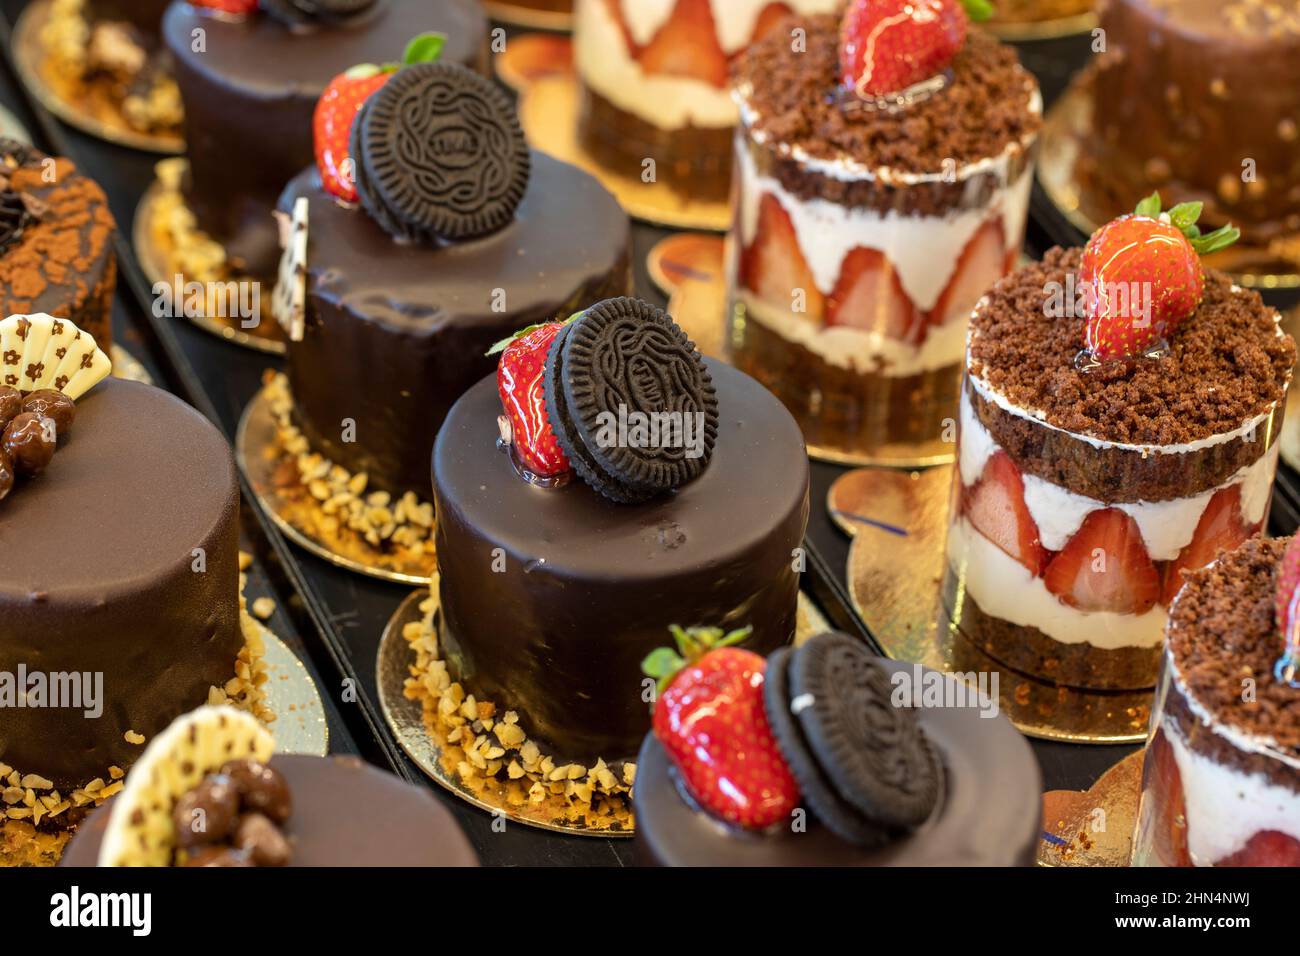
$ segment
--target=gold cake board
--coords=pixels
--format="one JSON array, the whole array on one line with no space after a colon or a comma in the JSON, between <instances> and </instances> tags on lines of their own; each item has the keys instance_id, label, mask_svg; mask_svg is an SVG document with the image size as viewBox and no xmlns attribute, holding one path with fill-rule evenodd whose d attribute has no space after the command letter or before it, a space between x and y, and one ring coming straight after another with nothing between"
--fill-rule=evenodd
<instances>
[{"instance_id":1,"label":"gold cake board","mask_svg":"<svg viewBox=\"0 0 1300 956\"><path fill-rule=\"evenodd\" d=\"M1052 867L1129 867L1141 795L1144 750L1138 750L1122 759L1103 774L1088 791L1055 790L1045 793L1043 801L1043 832L1037 856L1038 865Z\"/></svg>"},{"instance_id":2,"label":"gold cake board","mask_svg":"<svg viewBox=\"0 0 1300 956\"><path fill-rule=\"evenodd\" d=\"M405 753L431 780L470 805L517 823L557 833L602 837L631 837L635 827L625 827L611 819L592 815L572 816L567 798L553 795L542 802L520 805L508 799L505 783L496 779L478 780L480 787L470 787L459 775L456 767L463 758L463 750L445 739L445 733L426 722L422 701L405 696L406 684L417 658L402 632L407 625L423 620L420 606L431 594L424 589L411 593L397 609L384 630L377 655L376 670L380 706L390 730ZM795 644L832 628L817 607L801 592L799 597Z\"/></svg>"},{"instance_id":3,"label":"gold cake board","mask_svg":"<svg viewBox=\"0 0 1300 956\"><path fill-rule=\"evenodd\" d=\"M161 209L169 191L160 179L155 179L140 199L133 222L132 241L142 271L150 283L171 286L177 275L184 275L174 260L173 252L159 222ZM259 290L259 301L263 298L259 329L264 324L271 332L270 336L243 327L237 319L205 315L185 316L192 324L233 344L274 355L285 355L286 347L279 326L270 315L271 290ZM245 283L259 281L244 276L232 275L219 281L223 283Z\"/></svg>"},{"instance_id":4,"label":"gold cake board","mask_svg":"<svg viewBox=\"0 0 1300 956\"><path fill-rule=\"evenodd\" d=\"M276 739L276 752L325 756L329 746L329 730L320 693L304 664L290 648L263 623L254 619L264 645L264 660L268 678L265 687L267 703L277 717L269 728ZM0 867L56 865L73 831L34 826L23 820L7 820L0 813Z\"/></svg>"},{"instance_id":5,"label":"gold cake board","mask_svg":"<svg viewBox=\"0 0 1300 956\"><path fill-rule=\"evenodd\" d=\"M1070 82L1067 89L1045 115L1037 171L1038 180L1048 198L1067 221L1086 236L1111 217L1103 199L1093 194L1079 169L1085 143L1094 138L1091 89L1093 69L1086 68ZM1206 257L1206 265L1226 271L1242 286L1258 289L1300 288L1300 233L1277 240L1266 246L1252 243L1246 235L1234 246ZM1141 198L1134 196L1133 205Z\"/></svg>"},{"instance_id":6,"label":"gold cake board","mask_svg":"<svg viewBox=\"0 0 1300 956\"><path fill-rule=\"evenodd\" d=\"M162 154L179 154L185 152L184 138L178 133L147 133L131 127L122 115L117 105L100 88L83 86L78 78L70 78L54 73L40 34L51 13L51 0L34 0L19 15L12 32L13 61L22 83L49 112L68 124L93 136L119 145Z\"/></svg>"},{"instance_id":7,"label":"gold cake board","mask_svg":"<svg viewBox=\"0 0 1300 956\"><path fill-rule=\"evenodd\" d=\"M998 675L1000 710L1027 736L1056 741L1101 744L1139 743L1146 739L1153 691L1103 692L1061 687L1009 669L970 643L947 621L940 595L944 572L952 465L914 472L864 467L841 476L829 490L827 506L834 522L852 537L847 575L851 603L889 658L919 663L944 672Z\"/></svg>"}]
</instances>

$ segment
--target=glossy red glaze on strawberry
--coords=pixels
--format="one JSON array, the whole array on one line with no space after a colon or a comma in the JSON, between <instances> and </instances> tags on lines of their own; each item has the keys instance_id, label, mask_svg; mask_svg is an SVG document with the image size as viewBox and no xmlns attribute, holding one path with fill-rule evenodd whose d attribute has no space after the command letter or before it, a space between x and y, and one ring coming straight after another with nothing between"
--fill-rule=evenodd
<instances>
[{"instance_id":1,"label":"glossy red glaze on strawberry","mask_svg":"<svg viewBox=\"0 0 1300 956\"><path fill-rule=\"evenodd\" d=\"M685 785L703 810L731 824L752 830L789 822L799 799L798 787L775 742L764 708L763 687L766 662L758 655L742 649L727 647L713 650L682 668L656 701L652 729L674 763Z\"/></svg>"},{"instance_id":2,"label":"glossy red glaze on strawberry","mask_svg":"<svg viewBox=\"0 0 1300 956\"><path fill-rule=\"evenodd\" d=\"M545 363L549 347L565 324L556 322L527 330L514 339L505 347L498 364L497 382L504 413L509 422L512 449L519 463L528 473L539 478L557 478L568 473L572 468L560 448L547 416L544 386Z\"/></svg>"},{"instance_id":3,"label":"glossy red glaze on strawberry","mask_svg":"<svg viewBox=\"0 0 1300 956\"><path fill-rule=\"evenodd\" d=\"M201 8L214 10L233 15L248 15L258 10L259 0L191 0L194 6Z\"/></svg>"},{"instance_id":4,"label":"glossy red glaze on strawberry","mask_svg":"<svg viewBox=\"0 0 1300 956\"><path fill-rule=\"evenodd\" d=\"M392 70L364 64L331 79L317 104L313 119L314 151L324 190L332 195L349 202L356 202L355 174L349 154L349 143L353 124L360 109L368 97L383 86L392 75Z\"/></svg>"},{"instance_id":5,"label":"glossy red glaze on strawberry","mask_svg":"<svg viewBox=\"0 0 1300 956\"><path fill-rule=\"evenodd\" d=\"M1025 503L1023 478L1006 452L999 450L990 457L978 482L964 490L962 508L970 523L986 538L1036 576L1042 574L1048 555L1040 541L1038 528Z\"/></svg>"},{"instance_id":6,"label":"glossy red glaze on strawberry","mask_svg":"<svg viewBox=\"0 0 1300 956\"><path fill-rule=\"evenodd\" d=\"M1175 333L1179 325L1194 313L1204 295L1204 272L1198 254L1181 230L1170 223L1139 215L1128 215L1099 228L1084 248L1079 277L1085 293L1088 318L1086 346L1098 360L1105 361L1142 354Z\"/></svg>"},{"instance_id":7,"label":"glossy red glaze on strawberry","mask_svg":"<svg viewBox=\"0 0 1300 956\"><path fill-rule=\"evenodd\" d=\"M866 98L901 92L940 73L950 64L966 40L968 18L959 0L851 0L841 24L840 41L841 80L846 87Z\"/></svg>"},{"instance_id":8,"label":"glossy red glaze on strawberry","mask_svg":"<svg viewBox=\"0 0 1300 956\"><path fill-rule=\"evenodd\" d=\"M1047 589L1067 605L1086 612L1105 612L1140 614L1150 609L1160 597L1160 574L1147 552L1140 530L1132 517L1119 509L1105 509L1089 513L1079 530L1051 561L1044 572L1044 583Z\"/></svg>"},{"instance_id":9,"label":"glossy red glaze on strawberry","mask_svg":"<svg viewBox=\"0 0 1300 956\"><path fill-rule=\"evenodd\" d=\"M1182 572L1195 570L1212 563L1220 552L1234 550L1262 528L1263 521L1248 527L1241 510L1241 486L1237 484L1220 490L1211 499L1199 521L1191 542L1181 551L1178 557L1166 566L1162 603L1169 606L1183 585Z\"/></svg>"}]
</instances>

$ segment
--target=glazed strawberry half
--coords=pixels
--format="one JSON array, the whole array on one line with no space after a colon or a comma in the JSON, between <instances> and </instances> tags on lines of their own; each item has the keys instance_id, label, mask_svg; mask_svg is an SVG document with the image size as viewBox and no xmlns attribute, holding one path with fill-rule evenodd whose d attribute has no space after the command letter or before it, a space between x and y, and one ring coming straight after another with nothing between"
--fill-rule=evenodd
<instances>
[{"instance_id":1,"label":"glazed strawberry half","mask_svg":"<svg viewBox=\"0 0 1300 956\"><path fill-rule=\"evenodd\" d=\"M353 123L364 102L375 92L402 66L437 61L447 40L444 34L430 32L419 35L408 44L401 62L382 65L364 64L352 67L330 81L316 106L313 117L314 154L325 191L343 201L356 202L355 173L352 160L349 156L349 145Z\"/></svg>"},{"instance_id":2,"label":"glazed strawberry half","mask_svg":"<svg viewBox=\"0 0 1300 956\"><path fill-rule=\"evenodd\" d=\"M1105 362L1142 355L1159 349L1200 306L1204 292L1204 271L1199 257L1232 245L1241 235L1231 224L1203 236L1197 224L1202 210L1201 202L1182 203L1163 213L1158 192L1140 202L1134 213L1108 223L1095 232L1083 250L1079 278L1085 297L1087 349L1096 361Z\"/></svg>"},{"instance_id":3,"label":"glazed strawberry half","mask_svg":"<svg viewBox=\"0 0 1300 956\"><path fill-rule=\"evenodd\" d=\"M643 663L644 672L658 681L659 689L653 715L653 731L673 762L684 786L703 810L732 825L759 831L789 821L799 801L799 789L776 743L764 709L763 689L766 661L757 654L734 646L750 636L751 627L724 634L719 628L671 628L677 648L662 648L650 654Z\"/></svg>"},{"instance_id":4,"label":"glazed strawberry half","mask_svg":"<svg viewBox=\"0 0 1300 956\"><path fill-rule=\"evenodd\" d=\"M1285 551L1277 576L1277 586L1275 598L1275 617L1282 636L1284 650L1275 667L1276 679L1293 687L1300 688L1300 534L1290 540Z\"/></svg>"},{"instance_id":5,"label":"glazed strawberry half","mask_svg":"<svg viewBox=\"0 0 1300 956\"><path fill-rule=\"evenodd\" d=\"M504 411L503 437L509 444L518 464L528 476L544 479L558 479L571 473L570 463L559 445L547 415L545 396L545 362L552 342L567 322L554 322L528 327L493 346L488 355L500 354L497 375L498 391Z\"/></svg>"},{"instance_id":6,"label":"glazed strawberry half","mask_svg":"<svg viewBox=\"0 0 1300 956\"><path fill-rule=\"evenodd\" d=\"M840 28L840 59L841 79L845 87L868 99L901 93L940 74L950 65L965 41L970 20L983 20L992 14L992 7L988 0L852 0L845 11Z\"/></svg>"}]
</instances>

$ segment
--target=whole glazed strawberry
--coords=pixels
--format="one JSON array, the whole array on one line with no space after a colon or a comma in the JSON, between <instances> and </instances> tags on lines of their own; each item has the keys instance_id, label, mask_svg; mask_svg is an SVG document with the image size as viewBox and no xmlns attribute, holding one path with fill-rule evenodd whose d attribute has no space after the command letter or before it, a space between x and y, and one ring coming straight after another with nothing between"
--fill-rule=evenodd
<instances>
[{"instance_id":1,"label":"whole glazed strawberry","mask_svg":"<svg viewBox=\"0 0 1300 956\"><path fill-rule=\"evenodd\" d=\"M431 32L417 36L407 46L401 63L391 63L383 65L363 64L351 68L330 81L317 104L313 117L314 153L325 191L347 202L356 202L355 171L349 156L349 144L352 128L358 112L369 96L385 85L391 76L403 66L437 61L447 40L445 35Z\"/></svg>"},{"instance_id":2,"label":"whole glazed strawberry","mask_svg":"<svg viewBox=\"0 0 1300 956\"><path fill-rule=\"evenodd\" d=\"M571 473L570 463L560 448L546 412L544 371L548 351L556 336L567 322L552 322L526 328L493 346L487 355L500 354L497 373L498 391L504 411L503 437L508 441L519 465L531 476L543 479L558 479Z\"/></svg>"},{"instance_id":3,"label":"whole glazed strawberry","mask_svg":"<svg viewBox=\"0 0 1300 956\"><path fill-rule=\"evenodd\" d=\"M840 61L842 83L863 98L874 98L902 92L939 74L950 64L964 44L970 20L981 21L991 16L992 7L988 0L851 0L843 16L840 33Z\"/></svg>"},{"instance_id":4,"label":"whole glazed strawberry","mask_svg":"<svg viewBox=\"0 0 1300 956\"><path fill-rule=\"evenodd\" d=\"M1079 276L1085 298L1087 348L1095 360L1104 362L1141 355L1161 346L1196 310L1203 299L1205 280L1200 256L1225 248L1239 239L1240 232L1230 224L1204 236L1196 224L1203 208L1200 202L1182 203L1162 214L1159 193L1154 193L1139 203L1134 213L1105 224L1093 234L1084 249Z\"/></svg>"},{"instance_id":5,"label":"whole glazed strawberry","mask_svg":"<svg viewBox=\"0 0 1300 956\"><path fill-rule=\"evenodd\" d=\"M788 821L799 800L799 789L777 745L766 716L763 690L766 661L759 655L733 646L749 636L752 627L724 634L719 628L673 628L672 632L677 648L661 648L645 658L642 671L659 681L659 691L653 713L653 731L672 760L685 786L702 809L730 824L758 831Z\"/></svg>"}]
</instances>

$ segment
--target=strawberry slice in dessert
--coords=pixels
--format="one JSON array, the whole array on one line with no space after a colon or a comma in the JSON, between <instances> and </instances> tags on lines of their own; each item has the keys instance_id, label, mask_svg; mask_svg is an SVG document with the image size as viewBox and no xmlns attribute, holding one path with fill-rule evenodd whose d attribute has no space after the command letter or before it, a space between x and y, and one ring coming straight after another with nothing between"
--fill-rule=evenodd
<instances>
[{"instance_id":1,"label":"strawberry slice in dessert","mask_svg":"<svg viewBox=\"0 0 1300 956\"><path fill-rule=\"evenodd\" d=\"M740 282L763 302L788 312L797 318L820 325L824 321L826 303L805 260L789 215L773 195L765 195L760 202L755 240L743 253L740 265Z\"/></svg>"},{"instance_id":2,"label":"strawberry slice in dessert","mask_svg":"<svg viewBox=\"0 0 1300 956\"><path fill-rule=\"evenodd\" d=\"M919 345L925 333L925 318L915 307L904 290L898 275L881 251L859 247L846 256L837 285L828 298L826 317L827 325L847 327L878 334L901 343Z\"/></svg>"},{"instance_id":3,"label":"strawberry slice in dessert","mask_svg":"<svg viewBox=\"0 0 1300 956\"><path fill-rule=\"evenodd\" d=\"M1015 251L1006 249L1000 218L983 224L963 249L952 277L929 316L929 325L936 326L955 321L964 322L981 297L1009 270L1008 257L1014 262Z\"/></svg>"},{"instance_id":4,"label":"strawberry slice in dessert","mask_svg":"<svg viewBox=\"0 0 1300 956\"><path fill-rule=\"evenodd\" d=\"M1162 602L1167 606L1171 605L1182 585L1184 572L1203 567L1214 561L1220 552L1233 550L1261 529L1262 522L1252 527L1247 526L1241 510L1241 485L1233 485L1215 492L1199 521L1192 540L1175 559L1166 566Z\"/></svg>"},{"instance_id":5,"label":"strawberry slice in dessert","mask_svg":"<svg viewBox=\"0 0 1300 956\"><path fill-rule=\"evenodd\" d=\"M1069 606L1085 612L1104 611L1129 614L1142 614L1151 608L1160 597L1160 574L1148 554L1138 526L1131 516L1117 509L1106 509L1089 514L1080 529L1051 561L1044 574L1044 583L1048 590Z\"/></svg>"},{"instance_id":6,"label":"strawberry slice in dessert","mask_svg":"<svg viewBox=\"0 0 1300 956\"><path fill-rule=\"evenodd\" d=\"M728 61L717 41L714 21L709 0L677 0L674 10L662 27L637 57L642 68L649 74L684 77L701 81L717 88L726 87L728 77Z\"/></svg>"},{"instance_id":7,"label":"strawberry slice in dessert","mask_svg":"<svg viewBox=\"0 0 1300 956\"><path fill-rule=\"evenodd\" d=\"M1025 503L1023 478L1008 455L1000 450L990 458L979 481L965 492L963 509L974 528L1036 576L1042 573L1046 564L1048 553L1041 543L1037 526Z\"/></svg>"}]
</instances>

